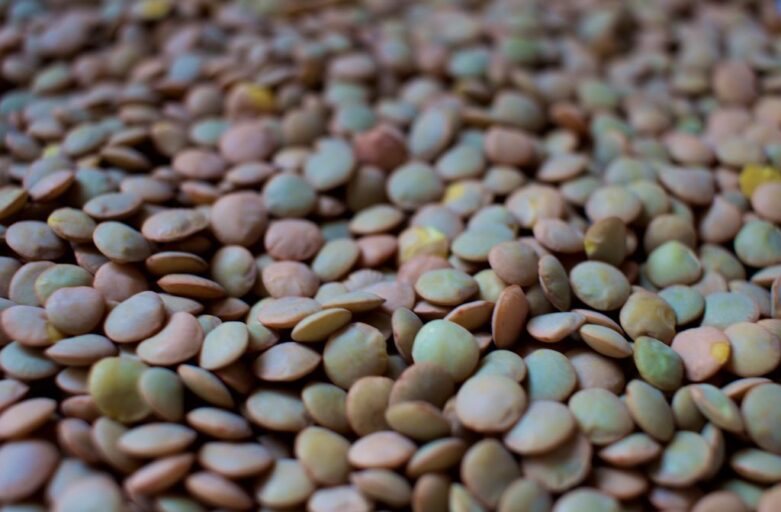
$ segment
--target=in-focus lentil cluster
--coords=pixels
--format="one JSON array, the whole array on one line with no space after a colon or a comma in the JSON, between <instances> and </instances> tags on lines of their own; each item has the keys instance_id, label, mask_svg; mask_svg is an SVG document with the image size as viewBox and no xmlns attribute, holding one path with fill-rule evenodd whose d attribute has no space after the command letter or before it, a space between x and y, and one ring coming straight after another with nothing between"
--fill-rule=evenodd
<instances>
[{"instance_id":1,"label":"in-focus lentil cluster","mask_svg":"<svg viewBox=\"0 0 781 512\"><path fill-rule=\"evenodd\" d=\"M604 0L277 1L139 0L0 0L0 372L0 512L198 512L202 511L321 512L607 512L657 510L708 512L779 512L781 503L781 18L772 1Z\"/></svg>"}]
</instances>

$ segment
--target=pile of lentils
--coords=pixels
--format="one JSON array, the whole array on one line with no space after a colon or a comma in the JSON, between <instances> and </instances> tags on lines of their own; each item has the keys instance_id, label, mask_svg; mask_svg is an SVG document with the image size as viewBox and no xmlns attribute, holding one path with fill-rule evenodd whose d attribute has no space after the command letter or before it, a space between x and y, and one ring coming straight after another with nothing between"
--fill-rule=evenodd
<instances>
[{"instance_id":1,"label":"pile of lentils","mask_svg":"<svg viewBox=\"0 0 781 512\"><path fill-rule=\"evenodd\" d=\"M278 512L637 512L649 510L726 512L781 511L781 16L771 1L605 0L459 0L405 1L271 0L1 0L0 42L0 512L199 512L208 510Z\"/></svg>"}]
</instances>

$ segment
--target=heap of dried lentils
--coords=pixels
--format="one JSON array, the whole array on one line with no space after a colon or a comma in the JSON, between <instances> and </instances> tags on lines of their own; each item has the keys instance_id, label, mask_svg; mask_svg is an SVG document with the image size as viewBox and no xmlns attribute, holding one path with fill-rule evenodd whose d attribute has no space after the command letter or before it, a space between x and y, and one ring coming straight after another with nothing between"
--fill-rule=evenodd
<instances>
[{"instance_id":1,"label":"heap of dried lentils","mask_svg":"<svg viewBox=\"0 0 781 512\"><path fill-rule=\"evenodd\" d=\"M781 510L781 162L781 20L770 1L733 2L557 0L308 2L172 0L106 1L0 1L0 143L2 250L0 261L0 511L5 512L225 511L604 512L655 510L728 512Z\"/></svg>"}]
</instances>

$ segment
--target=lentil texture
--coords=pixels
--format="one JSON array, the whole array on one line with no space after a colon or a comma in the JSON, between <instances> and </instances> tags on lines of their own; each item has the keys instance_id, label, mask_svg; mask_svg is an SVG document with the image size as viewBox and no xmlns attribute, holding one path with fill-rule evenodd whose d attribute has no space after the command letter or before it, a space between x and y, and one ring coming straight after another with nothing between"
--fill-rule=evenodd
<instances>
[{"instance_id":1,"label":"lentil texture","mask_svg":"<svg viewBox=\"0 0 781 512\"><path fill-rule=\"evenodd\" d=\"M781 499L781 10L773 0L436 0L421 2L402 0L0 0L0 512L183 512L256 510L263 512L637 512L649 510L708 512L779 512Z\"/></svg>"}]
</instances>

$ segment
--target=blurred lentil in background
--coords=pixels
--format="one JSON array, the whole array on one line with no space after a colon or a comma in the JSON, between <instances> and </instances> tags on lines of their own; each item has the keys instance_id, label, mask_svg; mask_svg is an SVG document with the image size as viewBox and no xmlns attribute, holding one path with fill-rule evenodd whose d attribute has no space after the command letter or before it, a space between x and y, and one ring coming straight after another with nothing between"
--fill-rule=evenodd
<instances>
[{"instance_id":1,"label":"blurred lentil in background","mask_svg":"<svg viewBox=\"0 0 781 512\"><path fill-rule=\"evenodd\" d=\"M781 511L781 13L774 1L602 0L365 0L137 0L0 0L0 512L196 512L210 510L349 512L408 510L415 512L605 512L659 510L724 512Z\"/></svg>"}]
</instances>

